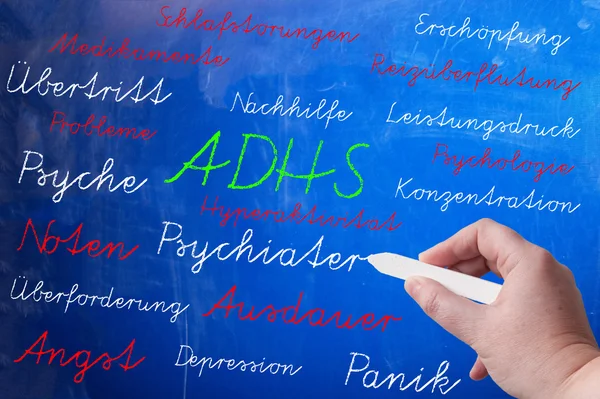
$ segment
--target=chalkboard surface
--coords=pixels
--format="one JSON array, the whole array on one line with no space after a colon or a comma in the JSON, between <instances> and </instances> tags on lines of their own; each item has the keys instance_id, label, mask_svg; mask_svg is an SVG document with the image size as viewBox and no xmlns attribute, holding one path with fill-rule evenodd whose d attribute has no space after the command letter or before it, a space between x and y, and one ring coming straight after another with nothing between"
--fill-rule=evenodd
<instances>
[{"instance_id":1,"label":"chalkboard surface","mask_svg":"<svg viewBox=\"0 0 600 399\"><path fill-rule=\"evenodd\" d=\"M9 399L234 398L507 398L492 381L474 382L467 376L476 354L429 319L405 293L402 280L380 274L365 260L371 253L392 252L412 257L480 218L488 217L511 227L573 268L594 332L600 332L599 228L600 222L600 144L597 127L600 123L600 4L597 0L496 2L464 1L218 1L12 0L0 2L0 220L0 397Z\"/></svg>"}]
</instances>

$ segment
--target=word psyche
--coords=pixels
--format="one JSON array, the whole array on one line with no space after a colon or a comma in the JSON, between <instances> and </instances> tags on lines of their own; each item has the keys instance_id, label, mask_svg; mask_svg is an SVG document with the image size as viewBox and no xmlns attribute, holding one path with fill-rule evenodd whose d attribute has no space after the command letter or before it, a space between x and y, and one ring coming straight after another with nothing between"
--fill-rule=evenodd
<instances>
[{"instance_id":1,"label":"word psyche","mask_svg":"<svg viewBox=\"0 0 600 399\"><path fill-rule=\"evenodd\" d=\"M90 172L84 172L69 181L70 172L66 171L64 177L59 177L59 170L57 169L49 173L45 172L42 168L44 158L43 154L34 151L24 150L25 156L18 182L20 185L26 171L36 171L40 175L36 183L43 188L51 178L53 188L59 189L52 197L53 202L58 203L62 200L63 196L67 190L76 184L79 189L85 191L95 186L97 191L106 184L111 193L121 188L126 194L130 194L136 191L146 183L148 179L145 179L136 186L136 180L135 176L129 176L120 181L117 185L113 187L114 174L110 173L114 163L113 158L107 159L100 174L95 177L87 184L82 183L85 176L93 174ZM37 159L37 164L34 165Z\"/></svg>"},{"instance_id":2,"label":"word psyche","mask_svg":"<svg viewBox=\"0 0 600 399\"><path fill-rule=\"evenodd\" d=\"M317 163L324 141L320 141L315 153L310 172L306 174L295 174L287 171L288 163L295 139L290 138L285 155L280 167L276 169L278 158L277 147L268 136L247 133L243 135L244 141L233 178L227 188L241 190L254 188L262 184L275 172L279 175L274 191L279 191L280 185L285 177L297 179L306 180L306 186L305 193L308 194L313 180L335 173L337 169L332 169L322 172L316 173ZM249 143L252 139L261 140L269 144L272 150L272 161L270 167L259 180L249 184L243 185L238 184L238 178ZM195 155L188 161L183 163L183 167L172 177L165 180L165 183L171 183L178 180L187 170L204 171L202 186L206 185L211 171L225 167L231 163L230 159L215 166L213 162L222 131L217 131ZM358 180L359 187L352 193L346 194L339 190L336 182L333 186L336 194L343 198L352 198L360 195L363 189L364 182L362 177L350 160L350 154L359 147L369 148L368 144L360 143L352 146L346 151L346 161L348 166ZM198 166L194 163L211 147L208 161L205 166Z\"/></svg>"},{"instance_id":3,"label":"word psyche","mask_svg":"<svg viewBox=\"0 0 600 399\"><path fill-rule=\"evenodd\" d=\"M51 365L58 357L60 367L64 367L72 364L81 370L74 375L73 381L78 384L83 381L87 372L98 363L103 361L101 365L103 369L107 371L111 369L112 363L122 359L126 356L124 363L117 364L126 372L133 369L140 365L145 359L144 356L131 365L133 352L136 340L134 338L123 352L113 358L108 352L103 353L92 361L92 355L90 350L80 350L70 356L67 355L66 350L62 348L57 350L52 348L44 350L49 331L45 331L28 349L26 349L22 356L15 360L14 363L19 363L25 360L29 356L33 356L37 357L36 364L39 364L44 356L49 354L48 365Z\"/></svg>"}]
</instances>

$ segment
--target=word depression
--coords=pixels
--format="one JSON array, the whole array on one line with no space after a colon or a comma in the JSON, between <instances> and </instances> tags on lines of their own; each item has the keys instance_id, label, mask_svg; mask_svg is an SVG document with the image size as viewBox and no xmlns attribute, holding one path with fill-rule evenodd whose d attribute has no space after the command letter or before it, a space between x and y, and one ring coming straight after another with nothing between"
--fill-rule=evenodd
<instances>
[{"instance_id":1,"label":"word depression","mask_svg":"<svg viewBox=\"0 0 600 399\"><path fill-rule=\"evenodd\" d=\"M373 313L366 313L351 323L352 315L348 316L347 319L340 324L340 319L343 319L340 311L337 311L330 316L326 318L326 310L319 308L315 308L305 311L302 316L298 318L298 316L304 293L300 292L296 305L284 307L277 309L271 303L257 312L254 306L250 306L250 308L245 315L243 314L245 303L240 301L234 305L233 302L237 287L234 285L210 310L201 315L205 317L213 315L217 310L225 310L224 318L228 318L231 312L237 310L237 315L240 320L249 320L254 321L264 316L271 323L276 322L281 314L280 321L286 324L299 324L305 321L312 326L324 327L331 323L335 320L335 327L339 329L352 329L356 327L360 324L363 330L373 330L380 327L382 332L386 329L389 321L400 321L401 318L390 315L385 315L372 324L377 319ZM292 316L287 317L289 311Z\"/></svg>"},{"instance_id":2,"label":"word depression","mask_svg":"<svg viewBox=\"0 0 600 399\"><path fill-rule=\"evenodd\" d=\"M39 364L44 355L49 355L48 365L51 365L59 356L59 366L64 367L72 364L77 368L82 369L73 378L74 383L81 383L89 370L103 360L102 364L102 368L107 371L111 369L112 363L117 361L126 356L125 363L119 363L119 365L125 372L135 368L147 357L143 357L130 365L135 343L134 338L124 351L119 355L112 357L106 352L97 357L90 363L92 356L91 351L87 350L80 350L65 360L66 353L65 349L52 349L44 350L45 345L48 337L48 331L45 331L23 354L20 358L13 361L19 363L29 356L37 356L36 364ZM39 345L39 349L35 348Z\"/></svg>"},{"instance_id":3,"label":"word depression","mask_svg":"<svg viewBox=\"0 0 600 399\"><path fill-rule=\"evenodd\" d=\"M48 223L43 240L40 242L38 234L31 219L28 219L20 246L16 250L21 251L24 245L30 227L37 247L40 253L51 254L57 250L60 244L65 244L74 240L72 247L67 249L73 256L87 251L88 256L94 258L106 253L106 257L110 258L117 249L119 249L118 260L122 260L126 259L138 249L139 245L136 245L123 255L125 246L123 242L114 243L109 241L103 248L100 240L92 240L88 242L79 249L78 246L80 239L83 226L82 222L71 235L63 239L59 236L50 235L50 229L56 220L52 220Z\"/></svg>"},{"instance_id":4,"label":"word depression","mask_svg":"<svg viewBox=\"0 0 600 399\"><path fill-rule=\"evenodd\" d=\"M280 168L276 169L276 165L278 160L278 154L277 147L269 137L263 135L251 134L243 134L244 141L233 178L227 188L235 190L240 190L251 189L262 184L271 176L274 171L279 175L275 188L276 193L279 189L284 177L306 180L306 186L305 193L308 194L313 180L335 173L337 169L332 169L318 173L315 172L317 163L324 141L320 140L319 144L314 157L310 173L306 174L294 174L287 171L288 162L294 142L294 138L290 138L287 150ZM249 143L252 139L261 140L268 143L272 149L272 160L271 165L267 172L256 182L244 185L238 185L238 177L241 170L245 154ZM183 164L184 166L172 177L163 181L166 183L171 183L178 180L187 170L195 170L204 172L204 177L202 183L203 187L207 183L210 172L226 166L232 161L228 160L217 165L213 165L213 161L220 137L222 131L217 131L195 155L188 161ZM359 181L359 187L353 193L345 194L338 189L337 183L333 184L334 190L339 197L346 198L352 198L358 196L362 192L364 183L363 179L350 160L350 154L356 149L360 147L369 148L369 144L359 143L350 147L346 153L346 161L350 169ZM195 163L199 157L208 151L209 147L211 147L208 163L204 166L196 166Z\"/></svg>"}]
</instances>

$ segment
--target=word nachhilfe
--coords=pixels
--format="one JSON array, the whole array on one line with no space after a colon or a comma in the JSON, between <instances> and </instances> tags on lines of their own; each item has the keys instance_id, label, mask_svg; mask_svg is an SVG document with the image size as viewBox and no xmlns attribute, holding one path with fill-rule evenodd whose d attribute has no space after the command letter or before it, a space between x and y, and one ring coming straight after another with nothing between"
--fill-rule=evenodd
<instances>
[{"instance_id":1,"label":"word nachhilfe","mask_svg":"<svg viewBox=\"0 0 600 399\"><path fill-rule=\"evenodd\" d=\"M265 358L260 362L240 360L220 358L221 359L215 359L206 356L199 359L194 353L193 348L188 345L180 345L180 349L178 357L174 366L181 367L187 366L194 367L200 367L198 377L202 376L204 368L208 363L208 369L215 369L220 370L221 366L226 367L228 371L233 371L237 370L244 372L258 373L263 374L267 372L272 375L279 374L293 376L301 370L302 366L295 367L293 364L270 363L266 364ZM185 357L182 359L182 354Z\"/></svg>"},{"instance_id":2,"label":"word nachhilfe","mask_svg":"<svg viewBox=\"0 0 600 399\"><path fill-rule=\"evenodd\" d=\"M323 111L327 103L327 99L322 99L316 109L311 109L313 103L308 103L308 105L303 105L304 108L301 112L301 106L299 106L301 99L298 95L295 97L291 105L287 106L285 110L283 105L284 99L283 95L278 96L274 104L264 103L258 106L252 99L254 92L249 94L245 103L239 92L236 92L233 105L229 112L233 112L239 100L240 107L244 113L249 114L276 115L283 117L287 116L292 117L309 119L314 117L318 120L325 119L325 129L327 129L330 121L337 119L340 123L346 120L351 116L353 112L348 113L342 109L334 113L339 104L339 100L334 100L328 109Z\"/></svg>"},{"instance_id":3,"label":"word nachhilfe","mask_svg":"<svg viewBox=\"0 0 600 399\"><path fill-rule=\"evenodd\" d=\"M476 92L480 84L497 85L501 87L508 87L514 85L513 84L522 88L527 86L532 89L551 89L554 91L563 90L562 100L567 100L570 94L580 86L581 82L576 83L569 79L559 81L555 78L551 78L544 80L537 79L532 76L527 77L527 67L523 67L518 74L496 74L499 66L496 64L489 65L486 61L482 64L479 71L467 71L460 69L451 69L454 63L454 60L449 59L441 70L436 69L435 64L428 67L422 67L415 65L407 68L406 61L403 64L399 65L393 63L389 64L384 68L380 68L386 60L384 54L376 53L371 68L371 73L377 72L380 75L386 75L395 76L399 74L403 77L411 76L407 83L410 87L414 86L421 75L424 79L431 80L436 80L440 78L446 81L453 79L456 82L466 82L473 85L473 91ZM472 77L475 81L468 82Z\"/></svg>"},{"instance_id":4,"label":"word nachhilfe","mask_svg":"<svg viewBox=\"0 0 600 399\"><path fill-rule=\"evenodd\" d=\"M534 172L533 182L539 182L542 176L547 173L553 175L559 172L563 175L569 174L575 167L564 164L557 165L553 162L549 164L540 161L536 162L528 160L523 160L517 162L521 155L521 150L516 150L511 158L504 158L500 157L495 160L491 158L492 149L488 147L483 152L482 156L464 156L452 155L448 153L449 148L447 144L441 143L437 143L431 164L435 164L439 157L444 165L450 165L454 167L453 174L457 175L462 171L464 167L475 168L482 168L502 170L506 169L511 171Z\"/></svg>"},{"instance_id":5,"label":"word nachhilfe","mask_svg":"<svg viewBox=\"0 0 600 399\"><path fill-rule=\"evenodd\" d=\"M370 357L366 354L355 352L351 352L352 359L348 369L344 386L349 384L353 373L357 374L362 372L362 387L376 389L383 387L387 389L397 389L401 391L405 391L412 387L416 392L420 392L431 386L431 393L435 393L436 387L442 395L445 395L458 385L462 381L459 379L450 386L445 389L441 389L450 383L449 377L444 376L450 365L449 361L443 361L439 366L435 376L422 385L420 385L424 368L419 369L422 372L405 385L406 373L390 373L384 378L380 380L379 375L380 371L372 369L368 369L371 362ZM367 362L361 367L355 364L357 358Z\"/></svg>"},{"instance_id":6,"label":"word nachhilfe","mask_svg":"<svg viewBox=\"0 0 600 399\"><path fill-rule=\"evenodd\" d=\"M186 29L193 27L194 30L215 31L219 32L218 38L219 40L224 32L229 31L233 33L241 32L247 34L254 32L259 36L270 35L268 36L278 35L282 38L286 38L311 39L313 43L311 47L314 51L318 48L321 42L327 39L332 42L337 41L351 43L361 35L356 33L353 37L350 32L337 32L333 30L326 32L320 29L314 29L309 33L307 28L298 28L294 30L280 25L271 25L264 23L256 24L250 29L253 16L251 13L243 22L239 23L234 21L228 22L234 14L230 11L227 12L221 21L215 24L215 20L208 18L201 19L204 13L204 9L198 9L195 14L189 21L187 16L187 7L180 8L178 16L170 15L170 6L163 6L160 10L162 21L156 21L156 25L160 27L171 28L173 27Z\"/></svg>"},{"instance_id":7,"label":"word nachhilfe","mask_svg":"<svg viewBox=\"0 0 600 399\"><path fill-rule=\"evenodd\" d=\"M106 251L106 258L110 258L115 251L119 248L118 260L122 260L126 259L138 249L139 245L136 245L123 255L125 245L122 241L115 244L109 241L103 248L101 242L96 239L88 242L79 249L78 246L83 226L82 222L73 233L64 239L59 236L50 235L50 229L56 220L51 220L48 224L42 241L40 244L39 236L31 219L28 219L22 239L21 243L17 250L21 251L24 245L29 229L31 229L37 248L40 253L52 254L57 250L60 244L65 244L74 240L72 248L67 248L67 251L74 255L86 252L88 256L94 258L104 254ZM50 247L48 246L54 244Z\"/></svg>"},{"instance_id":8,"label":"word nachhilfe","mask_svg":"<svg viewBox=\"0 0 600 399\"><path fill-rule=\"evenodd\" d=\"M101 116L95 124L96 118L96 114L91 114L88 118L85 123L77 122L73 121L69 122L64 112L58 111L54 111L51 123L50 124L49 131L57 130L62 133L66 128L66 133L73 135L77 135L80 131L87 136L95 135L96 136L119 137L131 138L132 140L141 139L146 141L152 138L157 132L156 130L152 131L146 128L138 131L135 127L116 127L112 125L104 127L107 121L107 116Z\"/></svg>"},{"instance_id":9,"label":"word nachhilfe","mask_svg":"<svg viewBox=\"0 0 600 399\"><path fill-rule=\"evenodd\" d=\"M564 44L570 40L570 36L563 40L562 36L556 34L548 37L543 29L541 33L532 34L521 31L517 33L520 25L520 21L515 21L509 31L503 34L503 30L491 29L487 27L476 28L472 32L469 26L471 21L471 17L466 17L460 29L454 25L447 26L443 25L431 24L427 25L424 21L424 17L430 17L429 13L422 13L419 17L419 21L414 28L415 33L419 35L430 35L437 34L443 37L450 37L460 39L464 37L468 39L475 37L482 41L488 39L488 44L487 48L490 49L495 38L498 43L506 42L505 49L507 51L511 43L518 41L519 43L528 45L534 42L537 44L541 41L542 45L552 44L551 54L556 55L558 51Z\"/></svg>"},{"instance_id":10,"label":"word nachhilfe","mask_svg":"<svg viewBox=\"0 0 600 399\"><path fill-rule=\"evenodd\" d=\"M155 105L162 103L172 95L172 92L161 98L163 78L147 93L143 94L142 90L144 86L144 76L142 76L134 86L122 94L123 81L117 87L109 86L103 86L100 90L95 90L99 76L98 71L84 84L75 83L67 84L59 80L52 82L48 80L52 74L52 68L48 67L44 70L38 79L35 83L27 83L31 67L29 65L26 71L19 86L15 88L11 88L14 70L16 65L22 63L18 60L18 64L13 64L6 86L8 92L11 93L21 92L23 94L27 94L36 89L38 94L43 97L50 93L55 97L61 97L70 92L67 98L72 98L76 91L80 90L89 89L82 94L90 100L100 97L100 101L104 101L110 92L115 95L111 99L117 103L121 102L128 99L136 103L142 102L148 99ZM155 93L155 98L148 97ZM28 64L23 61L23 65ZM135 97L131 95L135 93Z\"/></svg>"},{"instance_id":11,"label":"word nachhilfe","mask_svg":"<svg viewBox=\"0 0 600 399\"><path fill-rule=\"evenodd\" d=\"M404 187L413 181L413 177L403 182L403 178L400 178L395 195L397 199L399 194L402 199L406 200L411 198L417 201L426 200L424 201L442 202L440 209L443 213L447 210L449 205L454 202L459 204L465 202L468 204L478 205L483 204L489 206L495 205L500 208L501 204L509 209L517 209L523 207L540 211L546 210L550 212L554 212L560 209L560 214L566 210L569 214L574 212L579 208L581 204L574 205L570 202L552 200L544 200L544 193L536 199L536 191L534 188L527 197L521 198L514 196L508 197L500 195L495 197L496 186L494 186L484 195L474 193L468 194L461 192L454 193L449 191L438 192L438 189L424 189L422 188L410 189Z\"/></svg>"},{"instance_id":12,"label":"word nachhilfe","mask_svg":"<svg viewBox=\"0 0 600 399\"><path fill-rule=\"evenodd\" d=\"M110 172L114 164L114 158L107 159L100 174L95 177L86 185L82 183L83 179L88 175L92 175L92 172L83 172L69 182L70 171L66 171L64 177L60 180L58 168L50 173L45 172L42 168L44 158L43 154L34 151L24 150L25 156L18 182L20 185L26 171L36 171L40 176L36 181L39 186L44 187L48 182L51 177L53 187L59 189L52 197L53 202L57 203L61 201L67 190L76 184L79 189L85 191L95 186L97 192L108 181L108 191L113 192L121 188L127 194L131 194L136 191L147 182L147 178L136 186L136 176L129 176L125 178L113 187L114 175ZM34 160L37 159L37 164L34 166L29 164L31 155Z\"/></svg>"},{"instance_id":13,"label":"word nachhilfe","mask_svg":"<svg viewBox=\"0 0 600 399\"><path fill-rule=\"evenodd\" d=\"M285 156L280 168L276 169L278 158L277 147L268 136L247 133L243 134L244 140L233 177L227 188L235 190L245 190L254 188L262 184L275 172L279 175L274 191L278 192L284 177L302 180L306 180L306 189L304 193L308 194L313 180L336 173L336 169L332 169L322 172L316 173L316 166L324 141L320 140L315 153L311 169L308 174L294 174L286 170L295 139L290 138ZM238 176L241 170L248 144L252 139L259 140L270 144L272 151L272 161L270 167L259 180L250 184L238 185ZM230 164L230 159L215 166L213 161L222 131L217 131L206 143L190 160L183 163L183 167L172 177L163 182L170 183L178 180L187 170L204 171L202 186L206 185L210 172L224 167ZM368 144L360 143L352 146L346 151L346 161L349 168L358 180L359 187L352 194L346 194L339 190L336 182L332 185L337 195L343 198L353 198L361 194L364 183L363 178L350 160L350 154L358 148L369 148ZM211 148L209 159L205 166L198 166L194 164L201 155L206 152Z\"/></svg>"},{"instance_id":14,"label":"word nachhilfe","mask_svg":"<svg viewBox=\"0 0 600 399\"><path fill-rule=\"evenodd\" d=\"M427 114L422 114L421 109L415 114L407 112L397 118L392 116L397 102L394 102L391 106L388 115L386 119L386 123L412 125L418 126L422 125L443 127L456 130L463 130L483 131L482 140L488 140L493 132L521 135L525 135L531 132L535 136L573 139L581 130L572 127L575 118L569 117L562 127L557 125L550 127L538 124L528 123L521 124L523 117L521 112L515 121L510 122L479 118L460 118L453 116L448 116L448 107L445 107L440 113L435 116Z\"/></svg>"},{"instance_id":15,"label":"word nachhilfe","mask_svg":"<svg viewBox=\"0 0 600 399\"><path fill-rule=\"evenodd\" d=\"M234 284L226 293L209 311L202 314L203 318L213 315L217 310L225 310L224 318L228 318L231 312L237 310L237 316L239 320L246 320L255 321L259 319L263 316L268 322L272 323L279 321L285 324L293 324L297 325L304 322L312 326L324 327L330 324L338 329L352 329L360 325L363 330L368 331L374 330L379 327L382 332L386 330L387 326L390 321L400 321L401 317L395 317L391 315L384 315L375 322L376 318L375 314L371 313L364 314L352 322L352 315L347 316L346 320L340 325L340 320L344 318L339 310L326 317L326 310L321 308L315 308L304 311L301 317L297 317L299 313L304 293L300 292L296 305L277 308L272 304L262 307L262 310L257 311L253 305L244 313L245 307L248 309L248 304L243 302L239 302L234 305L233 302L237 288ZM281 315L281 319L277 320L279 315ZM289 311L291 316L287 318Z\"/></svg>"},{"instance_id":16,"label":"word nachhilfe","mask_svg":"<svg viewBox=\"0 0 600 399\"><path fill-rule=\"evenodd\" d=\"M156 254L160 254L165 243L175 242L177 246L176 253L178 257L190 256L194 259L200 259L190 268L193 273L199 273L205 262L215 255L218 261L225 261L235 255L236 263L247 251L247 263L253 263L260 259L261 263L266 265L276 261L282 266L289 266L294 267L306 260L314 268L328 263L330 270L339 270L347 265L348 273L356 260L367 260L367 258L354 254L349 256L340 264L343 256L339 253L333 253L319 261L321 249L323 245L324 236L321 236L314 246L300 257L296 257L296 248L286 248L278 250L274 254L270 253L271 239L258 253L254 254L254 246L250 244L253 234L253 229L247 229L242 238L241 243L232 249L226 254L221 254L225 247L232 245L231 243L221 243L209 252L209 242L206 241L201 252L197 253L198 239L186 244L181 238L183 230L183 226L175 222L163 221L164 228ZM310 255L314 255L313 259L309 259Z\"/></svg>"},{"instance_id":17,"label":"word nachhilfe","mask_svg":"<svg viewBox=\"0 0 600 399\"><path fill-rule=\"evenodd\" d=\"M118 355L113 357L106 352L97 357L90 363L92 359L91 351L87 350L79 350L65 360L66 350L62 348L57 350L52 348L44 350L45 344L48 337L48 331L46 331L27 349L26 349L22 356L15 360L14 363L19 363L25 360L29 356L37 356L36 364L39 364L44 356L49 354L48 365L51 365L59 356L59 366L64 367L72 364L77 368L82 369L74 375L73 381L78 384L82 382L87 372L97 364L102 361L102 369L107 371L111 369L113 363L127 356L124 363L117 364L126 372L133 369L140 365L146 358L145 356L136 361L135 363L131 364L134 347L136 341L134 338L123 352ZM39 345L39 349L35 348Z\"/></svg>"},{"instance_id":18,"label":"word nachhilfe","mask_svg":"<svg viewBox=\"0 0 600 399\"><path fill-rule=\"evenodd\" d=\"M298 201L291 211L263 209L255 208L251 210L244 207L230 208L225 209L223 205L218 205L219 198L217 195L211 207L207 207L208 194L201 205L200 215L210 212L210 216L220 218L219 226L226 227L230 222L235 227L241 218L245 220L250 219L257 221L272 221L276 223L292 223L301 224L305 222L311 225L317 224L321 227L329 226L334 228L339 226L344 229L351 227L358 229L367 229L373 231L378 231L385 228L388 231L396 231L402 224L402 222L395 224L396 211L394 211L385 221L381 222L377 218L373 218L362 221L365 212L364 208L357 212L352 219L348 214L344 217L338 216L327 216L323 212L317 217L317 205L313 205L307 212L301 214L302 204Z\"/></svg>"},{"instance_id":19,"label":"word nachhilfe","mask_svg":"<svg viewBox=\"0 0 600 399\"><path fill-rule=\"evenodd\" d=\"M58 305L64 297L64 313L67 313L71 304L75 306L87 306L92 307L95 305L104 308L110 308L114 307L118 309L136 310L142 312L157 312L160 310L163 314L169 312L173 314L169 322L176 323L177 319L189 306L189 304L183 307L180 302L173 302L168 305L163 301L156 301L150 305L150 301L138 299L119 297L113 297L114 287L111 287L109 294L103 296L79 293L79 284L74 284L69 291L52 291L48 290L44 291L44 281L39 281L29 293L26 293L29 281L25 278L21 276L14 279L10 295L12 300L20 300L25 301L32 300L36 302L56 303ZM22 284L21 292L18 293L17 283Z\"/></svg>"}]
</instances>

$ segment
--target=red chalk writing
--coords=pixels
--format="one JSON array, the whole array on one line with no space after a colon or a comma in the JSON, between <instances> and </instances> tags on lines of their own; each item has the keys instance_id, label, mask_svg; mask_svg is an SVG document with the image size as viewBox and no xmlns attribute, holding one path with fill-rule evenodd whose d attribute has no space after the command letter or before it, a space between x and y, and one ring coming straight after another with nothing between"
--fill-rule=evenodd
<instances>
[{"instance_id":1,"label":"red chalk writing","mask_svg":"<svg viewBox=\"0 0 600 399\"><path fill-rule=\"evenodd\" d=\"M81 350L68 357L65 349L52 349L44 350L45 345L48 337L48 331L45 331L23 354L20 358L14 360L14 363L20 363L28 356L37 356L36 364L39 364L44 355L49 355L48 365L52 364L58 357L59 366L64 367L72 363L81 370L74 375L73 381L80 384L89 370L102 361L102 368L107 371L111 369L113 362L120 360L126 356L125 362L118 365L126 372L137 367L146 357L141 358L131 365L135 342L134 338L123 352L116 357L112 357L106 352L97 357L92 361L92 355L90 350ZM35 348L39 345L39 349Z\"/></svg>"},{"instance_id":2,"label":"red chalk writing","mask_svg":"<svg viewBox=\"0 0 600 399\"><path fill-rule=\"evenodd\" d=\"M348 316L345 321L341 321L342 318L341 311L337 311L328 318L325 317L326 311L320 308L314 308L307 311L298 319L299 310L303 297L303 292L300 293L298 300L295 306L289 306L277 309L271 303L258 312L253 305L250 308L245 315L243 314L245 305L243 301L233 305L234 296L238 287L234 285L209 311L203 314L204 317L210 316L218 310L225 310L225 318L229 317L231 311L237 310L237 315L240 320L249 320L254 321L265 315L267 320L272 323L277 321L280 314L282 323L289 324L299 324L303 322L307 322L312 326L324 327L335 320L335 327L339 329L352 329L356 327L360 324L363 330L373 330L380 326L382 332L386 330L389 321L399 321L402 319L390 315L386 315L382 317L373 324L376 318L372 312L361 316L352 323L352 315ZM289 311L291 316L287 318Z\"/></svg>"},{"instance_id":3,"label":"red chalk writing","mask_svg":"<svg viewBox=\"0 0 600 399\"><path fill-rule=\"evenodd\" d=\"M543 162L535 162L528 160L523 160L519 161L521 154L521 150L516 150L511 158L498 158L495 160L491 158L492 149L488 147L484 151L482 156L470 156L468 157L448 154L448 145L442 143L438 143L431 163L435 163L438 157L442 159L444 165L450 165L454 166L453 174L458 175L465 166L472 168L483 168L484 166L491 169L505 170L508 166L513 171L530 172L535 174L533 180L538 183L542 176L547 173L553 175L557 173L564 175L568 174L576 167L565 164L556 165L553 161L550 165Z\"/></svg>"},{"instance_id":4,"label":"red chalk writing","mask_svg":"<svg viewBox=\"0 0 600 399\"><path fill-rule=\"evenodd\" d=\"M122 254L125 246L123 242L114 243L110 242L103 247L99 240L91 240L78 249L78 247L83 226L82 222L69 237L63 239L59 236L50 235L51 226L56 222L52 220L48 223L43 241L40 242L38 234L31 219L28 219L22 239L21 243L17 250L21 251L25 244L25 240L30 228L40 253L52 254L57 250L60 244L65 244L74 240L72 247L67 249L73 256L87 251L87 255L93 258L97 257L107 252L106 258L110 258L117 249L119 249L118 256L119 261L127 258L138 249L139 245L136 245L126 253Z\"/></svg>"},{"instance_id":5,"label":"red chalk writing","mask_svg":"<svg viewBox=\"0 0 600 399\"><path fill-rule=\"evenodd\" d=\"M138 130L133 127L116 127L112 125L106 126L107 120L107 116L101 116L96 122L96 115L91 113L85 123L75 122L69 122L64 112L58 111L54 111L52 121L51 120L49 131L57 130L62 133L65 132L74 135L81 133L89 136L94 135L98 136L117 137L121 137L130 138L134 140L138 139L149 140L158 132L155 130L146 129Z\"/></svg>"},{"instance_id":6,"label":"red chalk writing","mask_svg":"<svg viewBox=\"0 0 600 399\"><path fill-rule=\"evenodd\" d=\"M305 222L311 225L316 224L322 227L326 226L333 227L340 227L344 229L351 227L358 229L366 229L378 231L382 229L393 231L399 228L402 224L402 222L395 224L396 212L393 212L385 221L381 222L377 218L363 220L365 211L364 208L359 211L352 217L352 215L340 216L329 216L323 211L317 211L317 205L313 205L307 212L301 212L303 205L299 202L295 204L293 210L273 210L265 209L229 208L225 209L224 205L218 205L219 197L216 196L212 205L207 205L210 196L206 195L199 214L210 213L211 216L220 218L220 226L225 227L231 222L235 228L240 218L245 220L250 219L257 221L267 221L271 220L276 223L292 223L301 224Z\"/></svg>"},{"instance_id":7,"label":"red chalk writing","mask_svg":"<svg viewBox=\"0 0 600 399\"><path fill-rule=\"evenodd\" d=\"M112 43L106 43L105 36L99 43L93 44L82 43L76 45L80 35L76 34L69 39L68 33L64 33L48 52L53 52L59 48L59 53L62 54L68 50L71 55L91 55L95 57L100 57L132 59L138 61L160 61L164 63L168 62L190 64L194 65L201 63L205 65L213 65L220 67L226 64L230 60L219 55L212 57L212 46L209 46L202 54L198 56L194 53L188 53L182 54L176 51L169 53L157 49L147 50L140 47L132 49L129 47L131 42L130 38L124 38L120 46L116 46Z\"/></svg>"},{"instance_id":8,"label":"red chalk writing","mask_svg":"<svg viewBox=\"0 0 600 399\"><path fill-rule=\"evenodd\" d=\"M220 22L216 23L214 19L203 18L204 10L198 9L193 17L187 15L187 8L181 8L176 18L171 12L169 6L163 6L160 11L162 21L156 21L157 26L169 28L173 27L187 29L191 27L196 31L201 30L214 32L218 30L218 40L226 30L235 33L241 32L245 34L255 33L260 36L272 36L284 38L294 38L308 40L312 40L311 48L315 50L319 47L320 43L327 39L328 41L333 42L339 41L341 43L345 42L350 43L358 38L360 34L353 35L349 32L337 32L334 30L324 31L320 29L314 29L300 28L292 29L279 25L273 25L265 23L253 24L253 15L251 14L241 23L230 21L233 15L232 11L227 12Z\"/></svg>"},{"instance_id":9,"label":"red chalk writing","mask_svg":"<svg viewBox=\"0 0 600 399\"><path fill-rule=\"evenodd\" d=\"M420 77L430 80L436 80L440 78L447 81L453 79L458 82L466 82L474 85L475 92L480 84L496 85L506 87L512 86L514 84L521 87L527 86L533 89L551 89L555 91L560 90L564 92L561 98L566 101L570 94L581 85L581 82L574 83L572 80L564 80L560 82L553 78L547 79L543 81L532 76L528 77L527 68L526 66L515 76L505 76L502 74L497 74L498 64L492 64L491 67L487 63L483 63L479 71L463 71L459 69L451 69L453 65L453 60L448 60L441 71L436 70L435 65L431 65L431 69L427 67L413 66L407 68L406 61L402 65L390 64L383 66L386 57L382 54L375 54L371 69L371 73L376 72L381 75L387 75L394 76L399 74L404 77L411 76L407 84L412 87Z\"/></svg>"}]
</instances>

